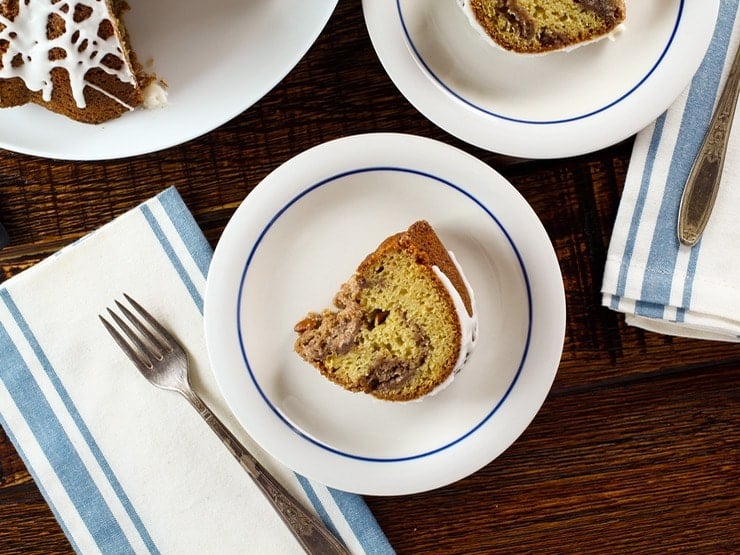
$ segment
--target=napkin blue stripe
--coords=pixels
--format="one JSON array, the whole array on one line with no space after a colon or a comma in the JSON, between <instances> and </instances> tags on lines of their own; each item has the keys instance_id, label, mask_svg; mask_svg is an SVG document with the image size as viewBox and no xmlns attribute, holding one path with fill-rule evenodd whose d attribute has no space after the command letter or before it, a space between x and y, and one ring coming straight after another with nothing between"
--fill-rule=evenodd
<instances>
[{"instance_id":1,"label":"napkin blue stripe","mask_svg":"<svg viewBox=\"0 0 740 555\"><path fill-rule=\"evenodd\" d=\"M160 193L157 197L168 216L170 221L177 231L200 271L203 277L207 276L213 251L175 187L173 186Z\"/></svg>"},{"instance_id":2,"label":"napkin blue stripe","mask_svg":"<svg viewBox=\"0 0 740 555\"><path fill-rule=\"evenodd\" d=\"M663 304L646 301L638 300L635 303L635 313L647 317L659 319L664 317L665 311L665 305Z\"/></svg>"},{"instance_id":3,"label":"napkin blue stripe","mask_svg":"<svg viewBox=\"0 0 740 555\"><path fill-rule=\"evenodd\" d=\"M29 471L34 481L60 526L75 552L79 553L81 552L78 546L66 525L66 523L61 517L57 509L42 482L38 477L33 467L27 457L19 442L13 433L11 428L3 417L2 413L0 413L0 425L4 430L11 442L15 447L25 466Z\"/></svg>"},{"instance_id":4,"label":"napkin blue stripe","mask_svg":"<svg viewBox=\"0 0 740 555\"><path fill-rule=\"evenodd\" d=\"M102 552L135 553L98 488L95 485L87 469L52 409L38 384L32 376L23 359L4 326L0 324L0 344L7 345L4 350L3 381L10 395L15 399L17 407L63 486L80 517L84 522ZM35 352L37 345L32 345ZM36 352L36 356L44 354Z\"/></svg>"},{"instance_id":5,"label":"napkin blue stripe","mask_svg":"<svg viewBox=\"0 0 740 555\"><path fill-rule=\"evenodd\" d=\"M294 474L297 480L302 487L312 505L313 505L319 517L331 531L334 535L339 535L338 531L335 526L331 518L317 495L313 486L308 479L299 474L295 473Z\"/></svg>"},{"instance_id":6,"label":"napkin blue stripe","mask_svg":"<svg viewBox=\"0 0 740 555\"><path fill-rule=\"evenodd\" d=\"M145 204L141 206L141 211L149 224L152 230L181 279L193 300L201 313L203 312L203 299L196 286L175 251L173 247L149 206Z\"/></svg>"},{"instance_id":7,"label":"napkin blue stripe","mask_svg":"<svg viewBox=\"0 0 740 555\"><path fill-rule=\"evenodd\" d=\"M640 186L633 211L617 283L615 301L624 296L631 259L633 255L636 243L637 233L648 194L654 163L664 127L666 115L662 114L655 122L649 146Z\"/></svg>"},{"instance_id":8,"label":"napkin blue stripe","mask_svg":"<svg viewBox=\"0 0 740 555\"><path fill-rule=\"evenodd\" d=\"M42 430L48 430L43 423L47 421L52 423L57 431L55 435L33 433L54 468L62 467L67 468L65 461L73 459L83 467L85 476L89 478L89 488L85 488L92 496L96 491L98 495L89 501L97 503L102 500L106 511L95 508L91 515L97 527L102 526L102 516L110 519L109 529L118 530L123 533L101 494L93 482L87 469L53 411L39 385L33 377L4 326L0 325L0 345L6 345L3 358L8 367L7 376L12 381L20 384L20 388L10 392L30 427L29 415L33 420L43 415L38 424ZM99 466L147 548L153 553L158 552L147 530L83 420L26 320L7 289L0 289L0 297L20 329L26 341L41 365ZM74 480L66 482L65 490L76 492ZM61 450L60 457L55 459L49 455L49 450L55 454ZM87 508L88 499L79 500ZM19 401L29 410L23 412ZM91 533L95 536L93 527L88 524ZM131 546L124 536L125 545ZM8 380L4 378L7 387Z\"/></svg>"},{"instance_id":9,"label":"napkin blue stripe","mask_svg":"<svg viewBox=\"0 0 740 555\"><path fill-rule=\"evenodd\" d=\"M364 500L356 495L332 488L326 487L336 506L344 516L355 537L363 548L364 553L376 555L392 555L396 553L385 536L377 525L368 526L368 519L374 519L368 512L367 506ZM340 535L318 496L312 483L303 476L295 474L310 501L315 507L320 518L334 534Z\"/></svg>"},{"instance_id":10,"label":"napkin blue stripe","mask_svg":"<svg viewBox=\"0 0 740 555\"><path fill-rule=\"evenodd\" d=\"M700 248L693 248L690 254L689 262L687 270L687 282L684 289L684 295L682 301L682 305L677 315L677 321L683 322L686 310L690 309L694 280L700 252Z\"/></svg>"},{"instance_id":11,"label":"napkin blue stripe","mask_svg":"<svg viewBox=\"0 0 740 555\"><path fill-rule=\"evenodd\" d=\"M362 500L356 495L332 488L327 488L349 524L366 553L371 553L375 555L386 555L395 554L394 550L388 541L385 535L381 533L379 527L368 527L366 524L366 516L362 513L366 510L364 500Z\"/></svg>"},{"instance_id":12,"label":"napkin blue stripe","mask_svg":"<svg viewBox=\"0 0 740 555\"><path fill-rule=\"evenodd\" d=\"M656 226L649 251L647 267L661 269L645 277L642 287L641 298L648 299L653 303L669 304L672 286L679 250L675 227L675 221L684 184L689 173L695 153L703 140L713 108L713 103L701 102L701 98L716 97L723 66L737 10L737 0L721 2L717 21L709 49L690 85L686 105L681 122L677 141L669 170L664 194L659 211L658 220L667 224ZM657 314L638 303L637 314L660 319L664 313ZM688 275L685 282L692 282L694 275ZM690 304L684 296L684 308L688 308Z\"/></svg>"}]
</instances>

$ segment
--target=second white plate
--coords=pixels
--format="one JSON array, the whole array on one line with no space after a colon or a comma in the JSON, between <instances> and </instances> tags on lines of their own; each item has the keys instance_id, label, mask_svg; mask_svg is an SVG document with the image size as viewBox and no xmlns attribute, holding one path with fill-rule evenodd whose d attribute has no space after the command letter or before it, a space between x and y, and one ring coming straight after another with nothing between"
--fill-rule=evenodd
<instances>
[{"instance_id":1,"label":"second white plate","mask_svg":"<svg viewBox=\"0 0 740 555\"><path fill-rule=\"evenodd\" d=\"M218 243L209 272L205 305L205 331L212 367L226 401L246 430L265 450L298 473L345 491L378 495L412 493L446 485L475 471L503 452L528 427L548 393L558 367L563 343L565 316L563 284L555 254L544 229L529 205L503 177L474 157L442 143L410 135L372 134L350 137L320 145L286 162L261 182L237 210ZM476 294L480 327L478 344L468 363L447 389L419 402L385 403L365 394L350 393L328 381L293 352L294 324L309 311L329 306L334 293L362 259L387 236L422 218L431 222L448 248L454 251Z\"/></svg>"},{"instance_id":2,"label":"second white plate","mask_svg":"<svg viewBox=\"0 0 740 555\"><path fill-rule=\"evenodd\" d=\"M471 26L454 0L420 2L416 0L372 1L362 2L367 26L377 54L392 80L409 101L435 124L463 140L490 151L527 158L557 158L591 152L619 142L645 127L669 107L693 77L710 43L719 7L719 0L692 3L685 0L627 1L627 17L624 30L614 41L605 40L570 51L527 57L488 46Z\"/></svg>"}]
</instances>

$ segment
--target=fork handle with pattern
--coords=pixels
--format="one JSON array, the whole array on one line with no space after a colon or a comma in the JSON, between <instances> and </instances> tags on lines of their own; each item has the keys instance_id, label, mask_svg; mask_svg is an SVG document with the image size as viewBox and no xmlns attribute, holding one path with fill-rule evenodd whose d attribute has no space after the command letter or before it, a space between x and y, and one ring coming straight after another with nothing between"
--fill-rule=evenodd
<instances>
[{"instance_id":1,"label":"fork handle with pattern","mask_svg":"<svg viewBox=\"0 0 740 555\"><path fill-rule=\"evenodd\" d=\"M307 553L327 555L338 554L346 555L350 552L334 537L317 517L307 511L256 459L228 429L200 398L192 390L180 389L179 391L200 414L258 486L275 508L282 519Z\"/></svg>"},{"instance_id":2,"label":"fork handle with pattern","mask_svg":"<svg viewBox=\"0 0 740 555\"><path fill-rule=\"evenodd\" d=\"M738 49L733 60L727 79L710 122L709 128L695 160L690 170L680 203L677 230L679 241L688 246L693 246L698 242L709 219L718 193L738 97L740 93L740 49Z\"/></svg>"}]
</instances>

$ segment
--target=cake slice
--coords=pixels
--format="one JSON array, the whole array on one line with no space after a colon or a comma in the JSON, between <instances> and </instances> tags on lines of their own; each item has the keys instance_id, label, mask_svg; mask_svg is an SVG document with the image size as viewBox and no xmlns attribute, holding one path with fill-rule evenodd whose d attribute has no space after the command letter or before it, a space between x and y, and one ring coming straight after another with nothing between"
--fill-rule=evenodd
<instances>
[{"instance_id":1,"label":"cake slice","mask_svg":"<svg viewBox=\"0 0 740 555\"><path fill-rule=\"evenodd\" d=\"M475 29L491 43L509 51L530 54L542 54L555 51L569 50L611 35L625 21L626 9L624 0L457 0Z\"/></svg>"},{"instance_id":2,"label":"cake slice","mask_svg":"<svg viewBox=\"0 0 740 555\"><path fill-rule=\"evenodd\" d=\"M128 43L128 37L121 19L122 12L129 6L122 0L0 0L0 107L10 107L33 103L81 122L100 123L117 117L143 104L142 89L153 81L153 77L145 75Z\"/></svg>"},{"instance_id":3,"label":"cake slice","mask_svg":"<svg viewBox=\"0 0 740 555\"><path fill-rule=\"evenodd\" d=\"M472 291L453 255L447 251L429 223L422 220L411 225L408 230L390 236L362 261L350 279L342 285L333 302L336 308L310 313L294 326L298 336L294 348L297 353L330 380L351 391L367 393L384 400L403 401L421 398L446 386L462 367L474 346L477 334L477 319Z\"/></svg>"}]
</instances>

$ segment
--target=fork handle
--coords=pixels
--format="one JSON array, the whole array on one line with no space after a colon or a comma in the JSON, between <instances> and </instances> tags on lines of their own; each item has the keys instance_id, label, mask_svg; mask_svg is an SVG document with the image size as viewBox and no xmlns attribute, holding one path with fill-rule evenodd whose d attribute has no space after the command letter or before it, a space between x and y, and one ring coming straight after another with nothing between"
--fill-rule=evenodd
<instances>
[{"instance_id":1,"label":"fork handle","mask_svg":"<svg viewBox=\"0 0 740 555\"><path fill-rule=\"evenodd\" d=\"M345 547L324 525L321 520L306 510L252 455L198 396L192 391L185 389L180 391L214 431L268 499L305 551L309 554L319 554L324 555L339 554L346 555L350 553Z\"/></svg>"},{"instance_id":2,"label":"fork handle","mask_svg":"<svg viewBox=\"0 0 740 555\"><path fill-rule=\"evenodd\" d=\"M737 50L727 79L710 122L709 128L694 162L690 170L680 203L677 230L679 240L683 245L692 246L697 243L702 234L711 214L719 188L740 87L740 49Z\"/></svg>"}]
</instances>

